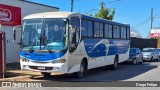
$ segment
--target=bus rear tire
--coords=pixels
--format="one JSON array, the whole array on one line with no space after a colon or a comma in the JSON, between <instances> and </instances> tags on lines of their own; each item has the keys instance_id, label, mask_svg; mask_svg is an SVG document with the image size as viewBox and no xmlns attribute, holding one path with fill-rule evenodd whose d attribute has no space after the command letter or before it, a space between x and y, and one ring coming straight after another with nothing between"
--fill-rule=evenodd
<instances>
[{"instance_id":1,"label":"bus rear tire","mask_svg":"<svg viewBox=\"0 0 160 90\"><path fill-rule=\"evenodd\" d=\"M51 73L43 72L41 72L41 75L44 77L50 77Z\"/></svg>"},{"instance_id":2,"label":"bus rear tire","mask_svg":"<svg viewBox=\"0 0 160 90\"><path fill-rule=\"evenodd\" d=\"M87 73L87 66L84 60L83 59L80 65L80 70L77 72L73 73L74 77L79 78L80 78L86 75Z\"/></svg>"},{"instance_id":3,"label":"bus rear tire","mask_svg":"<svg viewBox=\"0 0 160 90\"><path fill-rule=\"evenodd\" d=\"M116 70L118 63L118 56L115 56L114 63L114 64L110 66L111 70Z\"/></svg>"}]
</instances>

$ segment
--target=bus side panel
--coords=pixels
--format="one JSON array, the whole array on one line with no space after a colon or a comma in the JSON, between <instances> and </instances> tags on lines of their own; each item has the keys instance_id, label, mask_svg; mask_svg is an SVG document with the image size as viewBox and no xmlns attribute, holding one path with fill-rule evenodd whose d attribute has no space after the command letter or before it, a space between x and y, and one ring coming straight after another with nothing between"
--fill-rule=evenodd
<instances>
[{"instance_id":1,"label":"bus side panel","mask_svg":"<svg viewBox=\"0 0 160 90\"><path fill-rule=\"evenodd\" d=\"M88 62L88 69L90 69L107 65L110 65L114 63L115 55L117 54L119 58L119 62L122 62L128 59L129 55L129 46L130 48L129 40L125 40L111 39L110 40L106 39L99 39L94 38L90 39L86 39L81 42L78 46L76 50L71 54L69 56L69 73L74 72L76 72L80 70L80 64L83 59L83 58L87 58Z\"/></svg>"},{"instance_id":2,"label":"bus side panel","mask_svg":"<svg viewBox=\"0 0 160 90\"><path fill-rule=\"evenodd\" d=\"M77 47L77 48L73 53L69 53L68 56L68 72L71 73L76 72L80 70L80 64L82 60L84 57L88 58L85 52L84 45L82 41Z\"/></svg>"}]
</instances>

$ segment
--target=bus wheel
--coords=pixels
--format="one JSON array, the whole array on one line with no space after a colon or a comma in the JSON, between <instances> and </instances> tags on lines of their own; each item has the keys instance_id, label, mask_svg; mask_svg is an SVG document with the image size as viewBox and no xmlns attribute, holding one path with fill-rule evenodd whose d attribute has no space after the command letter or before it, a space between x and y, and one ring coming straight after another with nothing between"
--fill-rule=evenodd
<instances>
[{"instance_id":1,"label":"bus wheel","mask_svg":"<svg viewBox=\"0 0 160 90\"><path fill-rule=\"evenodd\" d=\"M115 56L114 63L115 64L111 65L111 69L114 70L117 68L118 62L118 58L119 57Z\"/></svg>"},{"instance_id":2,"label":"bus wheel","mask_svg":"<svg viewBox=\"0 0 160 90\"><path fill-rule=\"evenodd\" d=\"M87 73L87 68L86 64L84 60L83 59L80 66L80 70L79 71L74 73L74 76L78 78L85 76Z\"/></svg>"},{"instance_id":3,"label":"bus wheel","mask_svg":"<svg viewBox=\"0 0 160 90\"><path fill-rule=\"evenodd\" d=\"M51 73L43 72L41 72L42 76L45 77L50 77Z\"/></svg>"}]
</instances>

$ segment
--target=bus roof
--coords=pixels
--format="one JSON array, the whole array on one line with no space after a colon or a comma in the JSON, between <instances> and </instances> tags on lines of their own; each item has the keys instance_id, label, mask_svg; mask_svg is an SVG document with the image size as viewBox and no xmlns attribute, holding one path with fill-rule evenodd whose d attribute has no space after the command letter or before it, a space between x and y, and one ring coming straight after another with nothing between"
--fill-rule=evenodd
<instances>
[{"instance_id":1,"label":"bus roof","mask_svg":"<svg viewBox=\"0 0 160 90\"><path fill-rule=\"evenodd\" d=\"M29 15L23 18L23 19L27 19L40 18L67 18L73 15L75 16L76 15L80 15L80 14L72 12L46 12L42 13L38 13Z\"/></svg>"},{"instance_id":2,"label":"bus roof","mask_svg":"<svg viewBox=\"0 0 160 90\"><path fill-rule=\"evenodd\" d=\"M94 21L105 23L110 24L123 26L127 27L131 27L130 26L129 24L125 24L119 23L112 21L100 18L97 18L85 15L73 12L46 12L42 13L32 14L25 17L22 19L26 19L41 18L68 18L72 16L79 16L83 18L84 19Z\"/></svg>"},{"instance_id":3,"label":"bus roof","mask_svg":"<svg viewBox=\"0 0 160 90\"><path fill-rule=\"evenodd\" d=\"M129 24L125 24L116 22L110 20L99 18L92 17L90 16L82 15L82 18L89 20L95 21L103 23L105 23L113 25L118 25L126 27L130 27L130 25Z\"/></svg>"}]
</instances>

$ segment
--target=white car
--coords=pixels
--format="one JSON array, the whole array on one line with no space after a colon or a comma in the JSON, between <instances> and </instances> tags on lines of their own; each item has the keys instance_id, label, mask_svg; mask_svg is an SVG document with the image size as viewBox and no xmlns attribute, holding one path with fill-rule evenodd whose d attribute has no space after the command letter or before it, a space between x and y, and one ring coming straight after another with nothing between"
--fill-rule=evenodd
<instances>
[{"instance_id":1,"label":"white car","mask_svg":"<svg viewBox=\"0 0 160 90\"><path fill-rule=\"evenodd\" d=\"M147 61L151 61L156 59L158 62L160 60L159 57L159 53L157 49L155 48L143 48L142 52L143 56L143 60Z\"/></svg>"}]
</instances>

